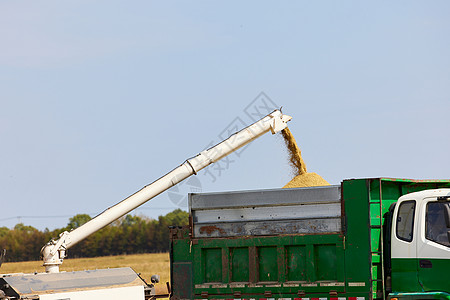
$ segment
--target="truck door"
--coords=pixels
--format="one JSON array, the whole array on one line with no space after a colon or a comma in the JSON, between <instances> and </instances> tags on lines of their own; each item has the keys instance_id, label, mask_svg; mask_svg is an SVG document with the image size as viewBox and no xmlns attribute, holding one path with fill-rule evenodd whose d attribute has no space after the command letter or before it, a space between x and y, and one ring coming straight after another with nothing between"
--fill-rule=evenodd
<instances>
[{"instance_id":1,"label":"truck door","mask_svg":"<svg viewBox=\"0 0 450 300\"><path fill-rule=\"evenodd\" d=\"M417 240L416 219L416 200L409 198L398 200L394 213L393 227L391 235L391 265L392 287L392 292L413 292L419 290L417 279L417 265L416 244Z\"/></svg>"},{"instance_id":2,"label":"truck door","mask_svg":"<svg viewBox=\"0 0 450 300\"><path fill-rule=\"evenodd\" d=\"M417 244L417 251L418 277L419 283L424 291L441 291L450 292L450 282L449 278L450 262L450 201L448 197L439 199L435 197L425 198L421 205L419 215L419 238Z\"/></svg>"}]
</instances>

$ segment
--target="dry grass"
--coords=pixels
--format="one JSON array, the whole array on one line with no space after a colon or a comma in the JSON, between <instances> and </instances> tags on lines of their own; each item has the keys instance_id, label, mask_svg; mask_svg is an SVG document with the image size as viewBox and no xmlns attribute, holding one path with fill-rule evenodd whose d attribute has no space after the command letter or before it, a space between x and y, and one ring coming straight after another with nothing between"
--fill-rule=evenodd
<instances>
[{"instance_id":1,"label":"dry grass","mask_svg":"<svg viewBox=\"0 0 450 300\"><path fill-rule=\"evenodd\" d=\"M93 269L115 268L122 267L131 267L135 272L139 273L149 284L151 275L157 274L161 277L159 285L165 286L165 282L170 282L170 272L169 253L161 253L159 254L144 254L126 255L102 257L90 258L66 259L60 268L61 271L75 271ZM42 261L30 261L24 262L3 263L0 269L0 273L4 274L17 273L23 273L44 272L44 268L42 266Z\"/></svg>"}]
</instances>

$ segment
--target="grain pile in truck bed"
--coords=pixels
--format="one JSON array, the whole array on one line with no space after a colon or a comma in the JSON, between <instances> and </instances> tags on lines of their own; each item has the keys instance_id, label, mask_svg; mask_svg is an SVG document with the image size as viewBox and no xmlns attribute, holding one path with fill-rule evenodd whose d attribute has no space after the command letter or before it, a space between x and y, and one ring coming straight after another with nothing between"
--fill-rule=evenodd
<instances>
[{"instance_id":1,"label":"grain pile in truck bed","mask_svg":"<svg viewBox=\"0 0 450 300\"><path fill-rule=\"evenodd\" d=\"M289 162L294 171L295 177L282 188L294 188L301 187L320 186L329 185L329 183L319 175L315 173L308 173L304 162L301 155L301 151L297 144L293 135L288 127L281 131L283 137L289 153Z\"/></svg>"}]
</instances>

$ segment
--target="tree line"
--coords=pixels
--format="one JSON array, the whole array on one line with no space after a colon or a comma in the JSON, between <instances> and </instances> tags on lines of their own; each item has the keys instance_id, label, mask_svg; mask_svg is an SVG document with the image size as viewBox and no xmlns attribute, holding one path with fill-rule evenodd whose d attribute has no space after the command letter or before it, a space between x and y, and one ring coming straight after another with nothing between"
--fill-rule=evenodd
<instances>
[{"instance_id":1,"label":"tree line","mask_svg":"<svg viewBox=\"0 0 450 300\"><path fill-rule=\"evenodd\" d=\"M164 216L159 216L157 220L139 216L127 215L91 235L68 250L68 254L70 258L104 256L113 255L143 253L166 252L169 250L169 226L180 226L188 224L188 213L179 209L177 209ZM5 227L0 227L0 249L7 249L6 262L12 262L34 260L40 260L39 253L42 246L52 239L57 239L60 233L74 229L82 225L92 218L86 214L79 214L69 219L70 220L66 227L50 231L47 229L41 231L33 227L19 223L12 229Z\"/></svg>"}]
</instances>

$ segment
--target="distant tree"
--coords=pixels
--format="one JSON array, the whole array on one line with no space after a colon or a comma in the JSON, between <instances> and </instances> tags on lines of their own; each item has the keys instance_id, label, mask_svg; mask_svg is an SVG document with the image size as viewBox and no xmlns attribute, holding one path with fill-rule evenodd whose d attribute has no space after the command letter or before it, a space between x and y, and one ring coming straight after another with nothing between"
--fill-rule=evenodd
<instances>
[{"instance_id":1,"label":"distant tree","mask_svg":"<svg viewBox=\"0 0 450 300\"><path fill-rule=\"evenodd\" d=\"M138 216L133 216L129 214L127 214L121 221L121 225L124 226L133 226L137 224L141 223L142 219Z\"/></svg>"},{"instance_id":2,"label":"distant tree","mask_svg":"<svg viewBox=\"0 0 450 300\"><path fill-rule=\"evenodd\" d=\"M10 231L9 228L5 227L0 227L0 238L7 235L9 232Z\"/></svg>"},{"instance_id":3,"label":"distant tree","mask_svg":"<svg viewBox=\"0 0 450 300\"><path fill-rule=\"evenodd\" d=\"M30 233L38 231L37 229L33 227L28 225L24 225L23 223L19 223L15 225L14 230Z\"/></svg>"},{"instance_id":4,"label":"distant tree","mask_svg":"<svg viewBox=\"0 0 450 300\"><path fill-rule=\"evenodd\" d=\"M186 212L180 209L176 209L165 216L163 217L168 225L171 226L179 226L188 225L189 223L189 214Z\"/></svg>"},{"instance_id":5,"label":"distant tree","mask_svg":"<svg viewBox=\"0 0 450 300\"><path fill-rule=\"evenodd\" d=\"M128 215L115 221L104 228L94 233L68 250L69 257L90 257L110 255L159 252L168 251L169 247L169 240L168 227L187 225L189 217L188 213L179 209L177 209L163 216L159 216L157 220L148 218L144 216L138 216ZM0 227L0 249L8 249L7 261L14 261L35 260L39 259L39 249L52 238L57 238L61 232L77 228L89 221L92 218L86 214L78 214L70 219L66 227L50 231L46 228L43 232L33 227L19 223L11 230L5 227Z\"/></svg>"},{"instance_id":6,"label":"distant tree","mask_svg":"<svg viewBox=\"0 0 450 300\"><path fill-rule=\"evenodd\" d=\"M70 230L75 229L79 227L87 222L92 219L88 214L78 214L73 217L69 219L69 223L67 225L67 230Z\"/></svg>"},{"instance_id":7,"label":"distant tree","mask_svg":"<svg viewBox=\"0 0 450 300\"><path fill-rule=\"evenodd\" d=\"M7 230L2 230L2 234L0 236L0 249L7 249L8 253L7 257L7 261L16 261L35 260L39 258L39 249L44 245L45 241L45 237L44 233L35 228L31 226L24 225L23 223L18 223L20 224L15 225L14 229L6 231Z\"/></svg>"}]
</instances>

